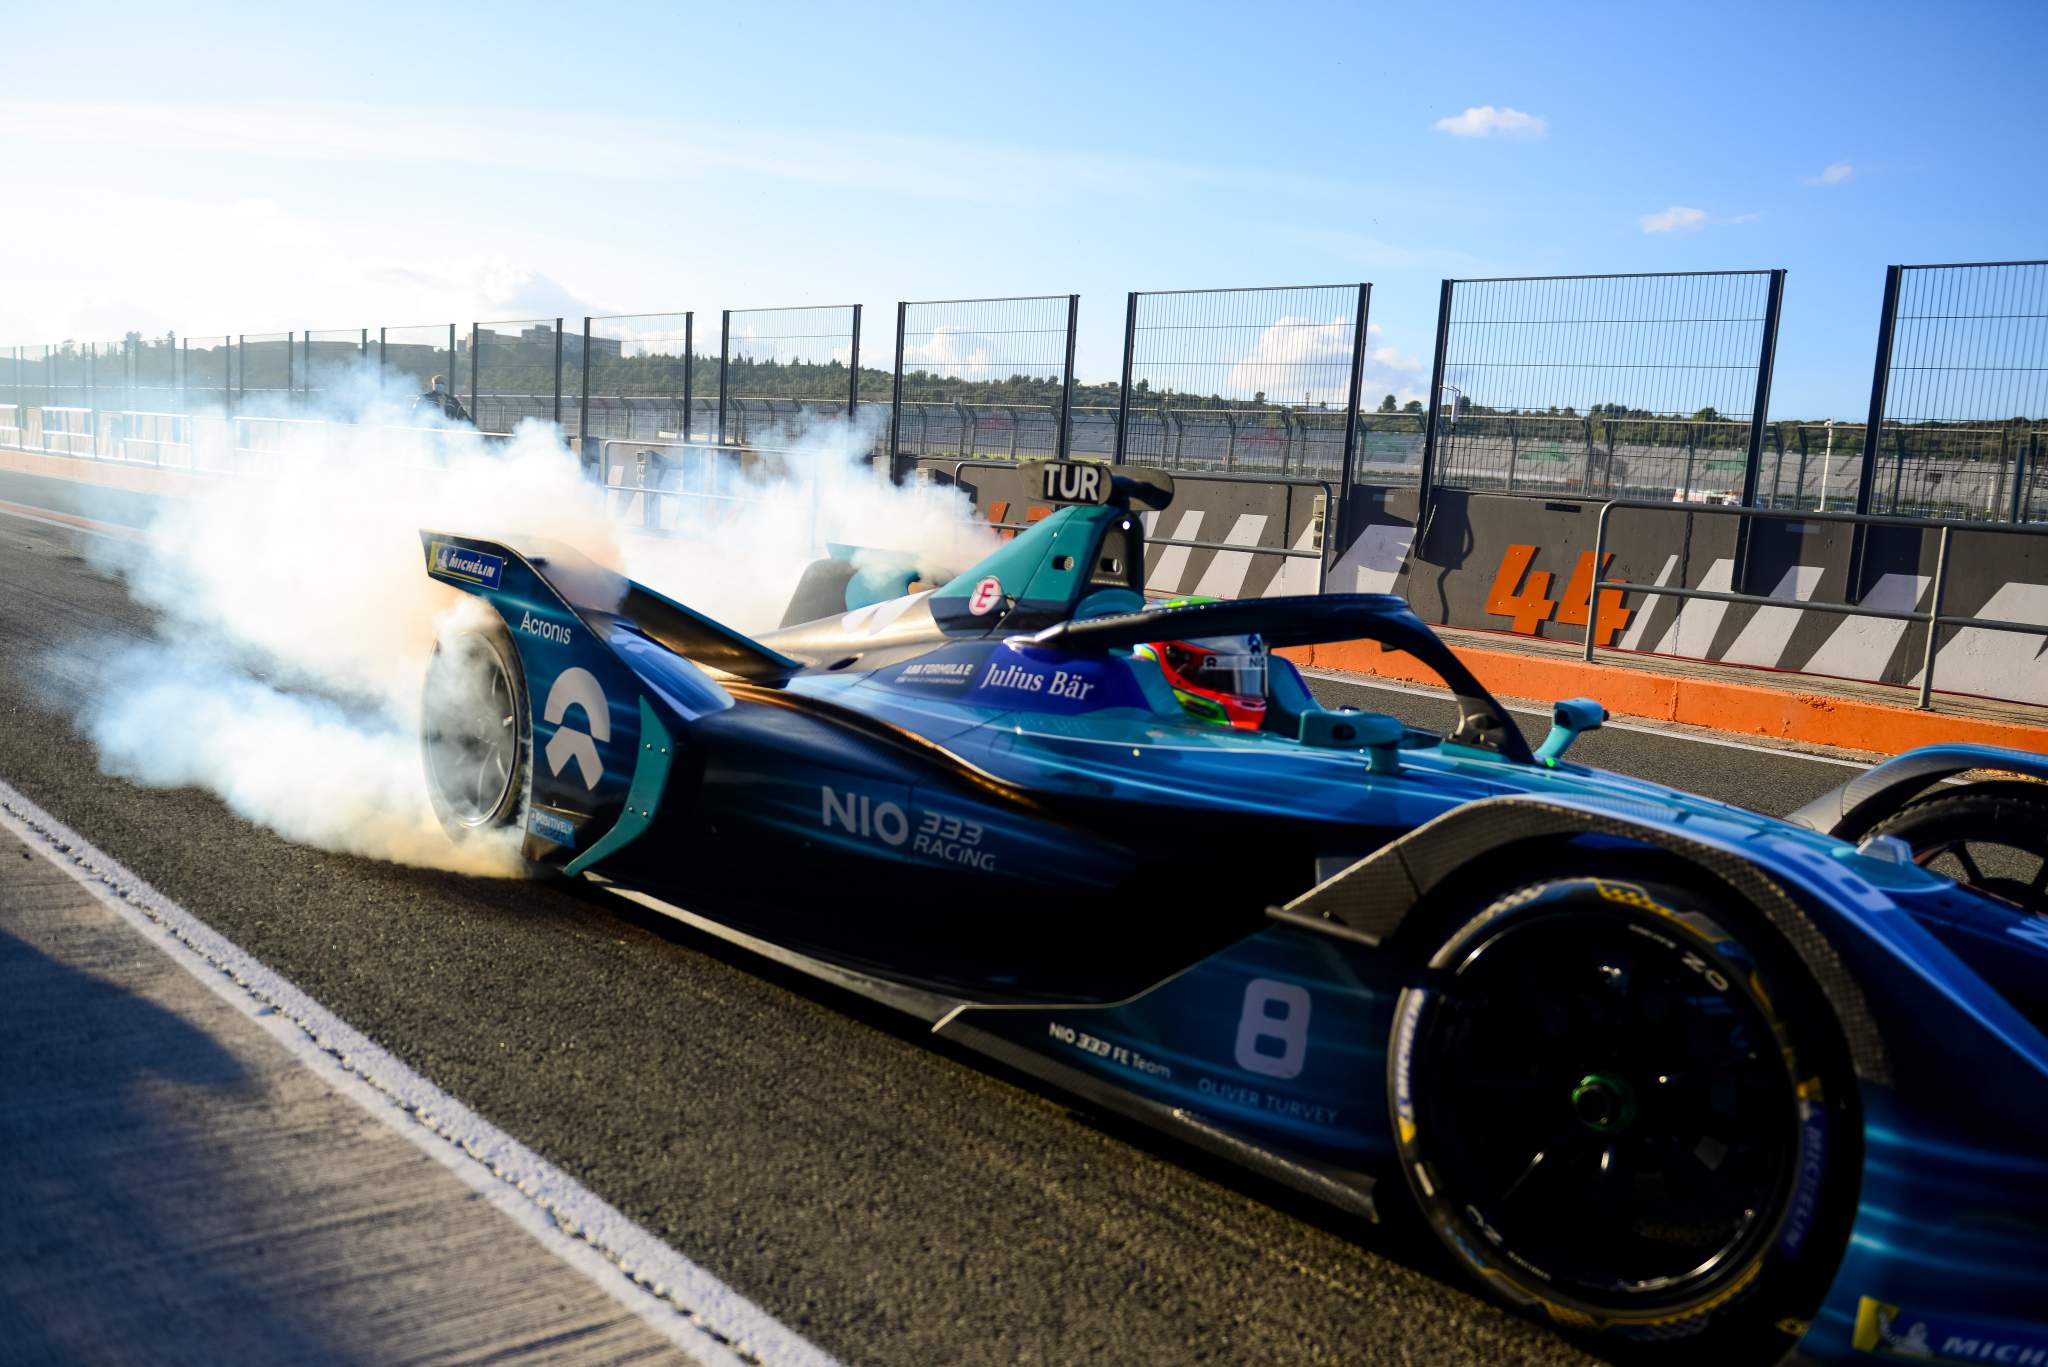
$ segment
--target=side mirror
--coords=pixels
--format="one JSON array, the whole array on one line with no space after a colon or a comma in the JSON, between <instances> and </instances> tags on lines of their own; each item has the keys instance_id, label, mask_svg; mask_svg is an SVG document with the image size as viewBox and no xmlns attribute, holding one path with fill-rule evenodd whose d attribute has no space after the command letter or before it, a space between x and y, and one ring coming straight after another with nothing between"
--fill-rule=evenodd
<instances>
[{"instance_id":1,"label":"side mirror","mask_svg":"<svg viewBox=\"0 0 2048 1367\"><path fill-rule=\"evenodd\" d=\"M1554 764L1582 733L1599 729L1609 715L1602 704L1590 698L1572 698L1554 703L1552 729L1535 753L1537 761L1546 765Z\"/></svg>"},{"instance_id":2,"label":"side mirror","mask_svg":"<svg viewBox=\"0 0 2048 1367\"><path fill-rule=\"evenodd\" d=\"M1406 729L1398 719L1386 714L1350 711L1333 712L1320 709L1303 711L1299 728L1299 740L1305 745L1337 749L1360 749L1367 752L1370 770L1375 773L1393 773L1399 770L1398 748Z\"/></svg>"}]
</instances>

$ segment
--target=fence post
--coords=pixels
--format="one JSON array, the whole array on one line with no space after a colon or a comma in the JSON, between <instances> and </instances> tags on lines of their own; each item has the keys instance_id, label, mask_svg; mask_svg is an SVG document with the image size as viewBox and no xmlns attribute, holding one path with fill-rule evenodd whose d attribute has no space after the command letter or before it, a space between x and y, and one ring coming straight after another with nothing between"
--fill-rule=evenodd
<instances>
[{"instance_id":1,"label":"fence post","mask_svg":"<svg viewBox=\"0 0 2048 1367\"><path fill-rule=\"evenodd\" d=\"M1927 632L1923 653L1923 666L1918 706L1919 710L1930 710L1945 592L1951 527L1942 526L1939 533L1930 607L1928 611Z\"/></svg>"},{"instance_id":2,"label":"fence post","mask_svg":"<svg viewBox=\"0 0 2048 1367\"><path fill-rule=\"evenodd\" d=\"M1854 512L1866 515L1870 510L1886 402L1903 267L1892 265L1887 268L1881 310L1868 418L1865 430L1863 459Z\"/></svg>"},{"instance_id":3,"label":"fence post","mask_svg":"<svg viewBox=\"0 0 2048 1367\"><path fill-rule=\"evenodd\" d=\"M1127 459L1127 427L1133 371L1135 334L1139 294L1134 291L1128 293L1117 419L1112 461L1116 465L1124 465Z\"/></svg>"},{"instance_id":4,"label":"fence post","mask_svg":"<svg viewBox=\"0 0 2048 1367\"><path fill-rule=\"evenodd\" d=\"M2030 431L2017 456L2009 520L2016 524L2025 522L2030 511L2029 485L2039 458L2039 431Z\"/></svg>"},{"instance_id":5,"label":"fence post","mask_svg":"<svg viewBox=\"0 0 2048 1367\"><path fill-rule=\"evenodd\" d=\"M470 412L472 421L481 429L481 418L479 401L480 353L480 325L473 320L471 333L470 396ZM451 324L451 361L454 343ZM454 379L451 374L451 388Z\"/></svg>"},{"instance_id":6,"label":"fence post","mask_svg":"<svg viewBox=\"0 0 2048 1367\"><path fill-rule=\"evenodd\" d=\"M237 334L234 354L235 384L234 405L230 411L237 414L246 389L246 335Z\"/></svg>"},{"instance_id":7,"label":"fence post","mask_svg":"<svg viewBox=\"0 0 2048 1367\"><path fill-rule=\"evenodd\" d=\"M1357 450L1359 430L1359 410L1362 399L1362 376L1368 332L1370 282L1361 282L1358 286L1348 381L1341 462L1338 540L1343 547L1349 547L1354 485L1356 481Z\"/></svg>"},{"instance_id":8,"label":"fence post","mask_svg":"<svg viewBox=\"0 0 2048 1367\"><path fill-rule=\"evenodd\" d=\"M558 316L554 321L554 357L553 372L554 386L552 404L552 421L556 428L559 439L562 416L562 374L564 359L563 326L565 319Z\"/></svg>"},{"instance_id":9,"label":"fence post","mask_svg":"<svg viewBox=\"0 0 2048 1367\"><path fill-rule=\"evenodd\" d=\"M387 328L380 325L379 332L378 375L378 383L380 390L386 379L387 351Z\"/></svg>"},{"instance_id":10,"label":"fence post","mask_svg":"<svg viewBox=\"0 0 2048 1367\"><path fill-rule=\"evenodd\" d=\"M851 427L859 401L860 357L860 343L862 312L862 305L857 303L852 306L853 312L851 334L847 415L850 435Z\"/></svg>"},{"instance_id":11,"label":"fence post","mask_svg":"<svg viewBox=\"0 0 2048 1367\"><path fill-rule=\"evenodd\" d=\"M730 309L722 311L718 413L718 443L722 445L726 442L726 413L728 389Z\"/></svg>"},{"instance_id":12,"label":"fence post","mask_svg":"<svg viewBox=\"0 0 2048 1367\"><path fill-rule=\"evenodd\" d=\"M889 388L889 480L895 484L903 483L903 470L901 466L903 440L903 318L909 314L909 303L897 298L897 356L895 360L895 379ZM930 423L930 418L920 410L920 416Z\"/></svg>"},{"instance_id":13,"label":"fence post","mask_svg":"<svg viewBox=\"0 0 2048 1367\"><path fill-rule=\"evenodd\" d=\"M1068 300L1063 379L1059 415L1059 426L1056 436L1056 459L1065 460L1069 454L1069 431L1071 424L1071 405L1079 294L1069 294Z\"/></svg>"},{"instance_id":14,"label":"fence post","mask_svg":"<svg viewBox=\"0 0 2048 1367\"><path fill-rule=\"evenodd\" d=\"M1757 379L1740 505L1747 507L1755 504L1761 461L1763 436L1770 396L1784 284L1786 272L1781 268L1770 271L1763 335L1761 342ZM1745 527L1750 519L1739 519Z\"/></svg>"},{"instance_id":15,"label":"fence post","mask_svg":"<svg viewBox=\"0 0 2048 1367\"><path fill-rule=\"evenodd\" d=\"M686 443L692 438L693 430L694 395L694 310L685 312L684 404L683 423L681 427L682 438Z\"/></svg>"},{"instance_id":16,"label":"fence post","mask_svg":"<svg viewBox=\"0 0 2048 1367\"><path fill-rule=\"evenodd\" d=\"M1426 526L1436 475L1437 447L1437 424L1445 375L1448 334L1455 281L1446 279L1441 282L1437 325L1433 356L1431 391L1427 412L1422 461L1419 476L1418 504L1416 525L1418 537Z\"/></svg>"},{"instance_id":17,"label":"fence post","mask_svg":"<svg viewBox=\"0 0 2048 1367\"><path fill-rule=\"evenodd\" d=\"M288 330L285 355L286 363L285 407L289 412L294 386L294 358L293 353L297 335Z\"/></svg>"},{"instance_id":18,"label":"fence post","mask_svg":"<svg viewBox=\"0 0 2048 1367\"><path fill-rule=\"evenodd\" d=\"M581 381L578 405L579 413L579 429L578 433L579 453L586 468L590 468L592 463L588 448L591 438L589 421L591 382L591 339L592 335L591 318L585 315L582 336L582 351L580 361Z\"/></svg>"}]
</instances>

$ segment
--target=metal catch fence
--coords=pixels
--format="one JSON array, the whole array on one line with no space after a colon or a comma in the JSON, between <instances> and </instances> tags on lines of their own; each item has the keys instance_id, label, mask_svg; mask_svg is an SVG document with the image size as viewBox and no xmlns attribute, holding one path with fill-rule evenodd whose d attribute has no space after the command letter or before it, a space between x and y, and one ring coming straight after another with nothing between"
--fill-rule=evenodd
<instances>
[{"instance_id":1,"label":"metal catch fence","mask_svg":"<svg viewBox=\"0 0 2048 1367\"><path fill-rule=\"evenodd\" d=\"M2048 260L1889 267L1887 274L1857 510L2022 523L2048 519L2039 469L2043 429L2048 427Z\"/></svg>"}]
</instances>

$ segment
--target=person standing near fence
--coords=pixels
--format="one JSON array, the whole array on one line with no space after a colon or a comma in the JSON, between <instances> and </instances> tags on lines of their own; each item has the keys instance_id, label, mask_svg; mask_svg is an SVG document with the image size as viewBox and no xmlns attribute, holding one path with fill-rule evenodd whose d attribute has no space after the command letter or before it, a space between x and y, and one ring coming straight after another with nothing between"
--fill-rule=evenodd
<instances>
[{"instance_id":1,"label":"person standing near fence","mask_svg":"<svg viewBox=\"0 0 2048 1367\"><path fill-rule=\"evenodd\" d=\"M428 415L429 410L437 410L449 421L474 425L474 421L448 387L446 377L438 374L432 377L430 388L415 400L412 410L412 417L416 420Z\"/></svg>"}]
</instances>

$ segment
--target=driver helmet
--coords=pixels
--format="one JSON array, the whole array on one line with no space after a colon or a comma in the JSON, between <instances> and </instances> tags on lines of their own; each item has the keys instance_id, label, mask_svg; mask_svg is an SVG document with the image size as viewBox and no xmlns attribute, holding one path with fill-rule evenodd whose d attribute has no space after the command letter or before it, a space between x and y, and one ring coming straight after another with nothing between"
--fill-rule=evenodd
<instances>
[{"instance_id":1,"label":"driver helmet","mask_svg":"<svg viewBox=\"0 0 2048 1367\"><path fill-rule=\"evenodd\" d=\"M1262 636L1255 634L1152 642L1134 648L1133 654L1156 661L1186 713L1202 721L1245 729L1258 729L1266 718L1266 648ZM1166 600L1149 606L1157 608L1189 606L1215 600L1196 597Z\"/></svg>"}]
</instances>

